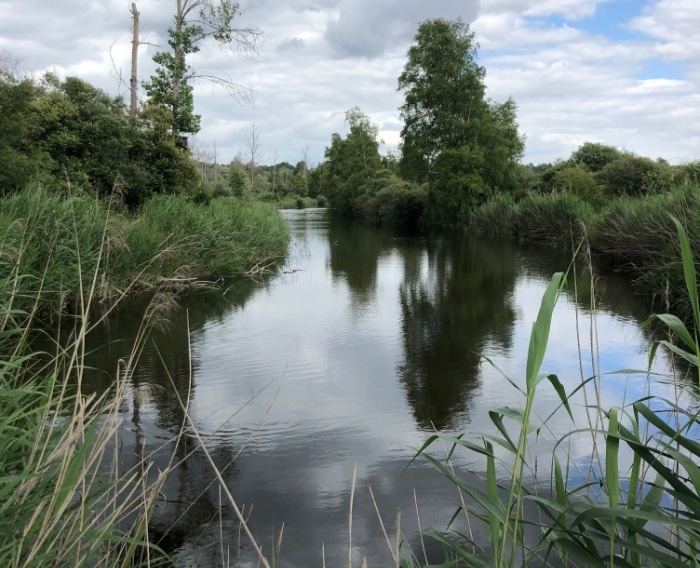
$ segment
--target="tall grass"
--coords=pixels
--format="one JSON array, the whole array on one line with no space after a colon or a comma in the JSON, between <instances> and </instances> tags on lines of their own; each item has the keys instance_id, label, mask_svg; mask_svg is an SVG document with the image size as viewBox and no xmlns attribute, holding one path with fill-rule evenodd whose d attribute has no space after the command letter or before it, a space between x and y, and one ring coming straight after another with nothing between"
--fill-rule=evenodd
<instances>
[{"instance_id":1,"label":"tall grass","mask_svg":"<svg viewBox=\"0 0 700 568\"><path fill-rule=\"evenodd\" d=\"M566 281L561 273L554 276L543 296L537 320L533 325L523 388L518 380L508 379L523 394L523 407L494 409L489 413L497 434L471 438L436 435L429 438L419 452L466 496L452 520L465 512L473 523L481 524L487 537L485 543L455 529L447 533L432 531L428 533L445 545L447 566L578 566L582 567L645 566L698 566L697 546L700 535L700 444L697 440L699 420L697 390L688 391L694 402L686 408L677 401L648 397L617 408L610 408L598 397L588 408L597 416L586 425L575 425L571 409L575 394L589 383L601 380L598 373L567 394L558 378L541 370L555 304ZM601 440L591 459L599 464L591 470L590 477L581 484L568 475L574 466L557 451L552 456L551 480L543 486L533 485L535 464L530 461L528 449L546 429L551 416L541 421L533 417L532 408L539 386L546 381L552 384L560 400L559 412L567 412L572 419L572 433L558 440L557 448L565 448L570 436L584 434ZM430 451L438 440L451 446L450 455L461 450L481 457L486 475L484 489L473 486ZM657 342L650 353L650 365L660 346L664 346L697 368L700 349L697 333L690 332L676 316L663 313L655 318L666 324L683 345L670 341ZM680 222L669 219L676 228L682 256L684 279L694 318L700 318L695 269L689 239ZM507 482L500 482L496 471L508 471Z\"/></svg>"},{"instance_id":2,"label":"tall grass","mask_svg":"<svg viewBox=\"0 0 700 568\"><path fill-rule=\"evenodd\" d=\"M467 233L484 236L503 236L541 243L571 251L584 237L589 239L591 249L595 257L630 275L636 291L654 298L654 305L665 310L672 309L682 317L690 317L690 305L684 292L683 272L676 230L669 214L680 220L687 227L689 240L694 250L700 250L700 185L686 185L664 193L640 197L619 197L609 200L597 209L571 193L541 195L532 193L517 202L510 195L499 195L471 213L467 225Z\"/></svg>"},{"instance_id":3,"label":"tall grass","mask_svg":"<svg viewBox=\"0 0 700 568\"><path fill-rule=\"evenodd\" d=\"M80 194L58 197L34 186L1 202L0 213L0 566L38 566L105 567L156 566L170 562L165 553L149 541L149 521L166 477L176 464L174 454L165 470L152 473L145 458L132 470L123 472L119 433L122 422L122 411L143 344L158 313L158 304L168 303L169 295L157 292L145 316L130 356L119 363L109 392L88 395L83 389L86 338L99 320L94 305L107 299L114 305L135 288L153 287L159 290L203 278L221 278L260 273L283 254L288 240L288 229L274 208L218 200L210 205L198 205L178 197L160 197L147 204L134 220L117 205ZM45 313L54 314L56 334L51 352L33 352L33 337L42 332Z\"/></svg>"},{"instance_id":4,"label":"tall grass","mask_svg":"<svg viewBox=\"0 0 700 568\"><path fill-rule=\"evenodd\" d=\"M70 341L56 344L51 353L32 352L31 340L46 284L46 276L31 274L36 280L30 288L21 280L26 277L13 267L7 268L0 279L0 301L4 317L0 318L0 566L71 567L158 565L166 557L147 541L148 518L168 471L159 472L151 481L146 481L147 468L122 472L118 453L121 410L132 366L114 370L114 387L102 395L85 395L81 389L84 368L85 340L88 333L90 305L96 297L99 266L81 264L80 252L76 252L75 269L80 278L79 315L64 323L71 326ZM30 226L23 233L25 239L15 243L19 262L25 261L38 241ZM28 312L14 306L28 301L32 308ZM74 227L75 240L80 238L81 229ZM16 302L19 289L27 296ZM58 247L55 254L61 256L65 251ZM49 290L52 299L57 290Z\"/></svg>"},{"instance_id":5,"label":"tall grass","mask_svg":"<svg viewBox=\"0 0 700 568\"><path fill-rule=\"evenodd\" d=\"M541 195L533 193L516 203L510 195L499 195L471 213L468 222L467 229L469 233L484 236L506 236L571 249L573 243L578 243L585 234L585 227L595 223L596 213L592 206L575 195L568 193Z\"/></svg>"},{"instance_id":6,"label":"tall grass","mask_svg":"<svg viewBox=\"0 0 700 568\"><path fill-rule=\"evenodd\" d=\"M688 230L688 237L693 250L700 250L700 186L686 186L668 193L639 198L620 198L612 202L603 213L599 221L591 230L591 245L603 258L607 258L618 267L630 273L638 290L653 294L661 301L657 303L666 309L671 307L683 317L690 316L690 307L684 289L683 269L676 228L669 214L680 220Z\"/></svg>"},{"instance_id":7,"label":"tall grass","mask_svg":"<svg viewBox=\"0 0 700 568\"><path fill-rule=\"evenodd\" d=\"M156 287L166 281L173 285L187 285L197 281L223 279L259 272L284 256L289 238L288 229L275 209L268 205L243 203L225 199L213 200L210 205L193 203L183 196L159 196L146 203L135 219L111 201L103 201L82 193L66 196L53 195L36 185L3 200L0 205L0 279L10 279L14 288L10 306L27 309L39 298L43 309L55 313L79 310L79 297L96 273L95 299L102 300L119 297L125 291Z\"/></svg>"}]
</instances>

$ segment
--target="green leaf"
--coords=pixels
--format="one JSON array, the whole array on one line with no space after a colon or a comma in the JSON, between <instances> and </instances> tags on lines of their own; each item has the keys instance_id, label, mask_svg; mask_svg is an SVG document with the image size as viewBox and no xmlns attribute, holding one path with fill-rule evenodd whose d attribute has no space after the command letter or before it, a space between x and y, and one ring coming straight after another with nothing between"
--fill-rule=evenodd
<instances>
[{"instance_id":1,"label":"green leaf","mask_svg":"<svg viewBox=\"0 0 700 568\"><path fill-rule=\"evenodd\" d=\"M619 465L618 461L619 449L619 429L618 414L616 409L611 409L608 416L609 423L608 428L608 433L606 439L606 485L609 498L609 503L611 508L616 508L619 503Z\"/></svg>"},{"instance_id":2,"label":"green leaf","mask_svg":"<svg viewBox=\"0 0 700 568\"><path fill-rule=\"evenodd\" d=\"M543 296L537 318L533 325L528 352L528 356L526 366L526 384L529 391L535 387L538 381L540 369L544 358L549 336L553 311L564 284L564 274L560 272L553 275L547 288Z\"/></svg>"}]
</instances>

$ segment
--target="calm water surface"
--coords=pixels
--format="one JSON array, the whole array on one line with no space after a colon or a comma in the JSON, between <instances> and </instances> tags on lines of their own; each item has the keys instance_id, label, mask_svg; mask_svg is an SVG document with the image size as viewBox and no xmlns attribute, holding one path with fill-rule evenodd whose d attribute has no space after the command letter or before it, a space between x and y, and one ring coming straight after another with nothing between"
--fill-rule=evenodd
<instances>
[{"instance_id":1,"label":"calm water surface","mask_svg":"<svg viewBox=\"0 0 700 568\"><path fill-rule=\"evenodd\" d=\"M156 532L170 528L169 546L181 559L182 565L222 566L221 533L229 556L243 565L256 565L249 545L238 546L238 527L230 507L220 500L210 469L189 433L177 445L171 441L185 419L176 393L189 401L190 413L240 506L244 506L251 528L267 552L284 525L280 566L321 566L323 549L328 567L348 563L350 494L354 470L358 476L353 509L352 554L357 565L365 555L370 564L389 564L390 558L370 494L371 487L388 532L395 534L398 509L402 534L420 557L416 502L423 527L443 528L458 505L458 494L420 459L406 467L433 429L470 434L492 431L488 411L505 405L522 406L522 396L503 378L503 374L522 384L530 330L543 292L553 272L567 269L568 257L546 249L446 235L403 237L378 229L328 218L324 210L284 211L294 236L283 271L269 282L187 299L168 330L154 332L144 352L124 409L124 467L144 459L163 467L173 452L183 461L168 481L152 523ZM543 371L556 373L569 391L592 373L592 359L604 371L647 367L648 341L639 328L648 311L622 280L609 276L600 281L595 319L592 315L588 275L579 270L579 301L570 294L559 301ZM90 376L97 390L110 383L119 358L128 354L143 312L135 305L118 313L100 333L89 362L100 370ZM650 385L644 373L603 377L600 396L606 406L619 405L651 392L673 398L673 388L659 379ZM546 479L553 437L573 429L564 413L550 422L550 428L536 448L539 475ZM583 472L587 470L592 443L589 437L573 438L568 450ZM552 388L544 384L535 407L540 418L550 414L558 401ZM458 453L454 463L462 470L482 471L479 461ZM578 426L587 426L585 400L580 396L572 407ZM591 357L591 325L596 326L599 353ZM214 542L215 546L189 559L186 552ZM656 370L666 374L665 362L659 361Z\"/></svg>"}]
</instances>

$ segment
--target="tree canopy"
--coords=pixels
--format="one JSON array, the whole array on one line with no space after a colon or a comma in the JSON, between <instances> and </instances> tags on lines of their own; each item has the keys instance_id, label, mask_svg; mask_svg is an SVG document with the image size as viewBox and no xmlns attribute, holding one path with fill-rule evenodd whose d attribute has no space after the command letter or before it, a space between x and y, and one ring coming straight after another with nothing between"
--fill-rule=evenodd
<instances>
[{"instance_id":1,"label":"tree canopy","mask_svg":"<svg viewBox=\"0 0 700 568\"><path fill-rule=\"evenodd\" d=\"M60 189L68 186L94 191L99 195L110 194L114 187L119 187L121 197L128 206L136 207L150 194L190 191L199 180L189 154L176 147L176 141L169 128L169 113L161 107L147 105L137 116L130 116L122 99L112 97L79 78L69 77L62 81L49 73L40 82L29 78L18 79L8 75L0 77L0 160L4 164L0 176L0 195L7 195L21 190L33 179L38 179L47 185Z\"/></svg>"},{"instance_id":2,"label":"tree canopy","mask_svg":"<svg viewBox=\"0 0 700 568\"><path fill-rule=\"evenodd\" d=\"M206 80L224 87L230 94L237 96L247 92L246 88L224 77L198 73L187 62L188 56L199 51L201 42L211 37L219 47L227 47L234 51L249 54L257 51L257 42L263 33L256 28L238 28L233 25L234 18L239 14L239 4L230 0L178 0L173 27L168 30L170 51L158 52L152 59L159 65L150 81L144 83L144 87L147 92L151 103L169 109L172 114L172 122L171 127L174 134L187 133L196 134L200 128L200 115L194 114L194 103L191 81L197 78Z\"/></svg>"},{"instance_id":3,"label":"tree canopy","mask_svg":"<svg viewBox=\"0 0 700 568\"><path fill-rule=\"evenodd\" d=\"M404 124L401 134L401 170L406 179L429 184L429 203L435 222L453 223L470 208L482 203L494 191L514 191L517 177L517 161L522 155L525 143L518 132L515 103L510 99L502 104L485 99L485 69L477 63L477 47L468 26L460 21L433 19L420 23L414 44L408 49L408 59L398 80L398 89L404 92L405 101L400 109Z\"/></svg>"},{"instance_id":4,"label":"tree canopy","mask_svg":"<svg viewBox=\"0 0 700 568\"><path fill-rule=\"evenodd\" d=\"M338 133L333 134L330 147L326 148L327 170L324 172L329 181L324 190L333 201L334 205L343 212L350 213L357 209L361 195L367 190L367 184L381 167L381 159L379 151L378 129L359 108L355 107L346 112L346 121L350 127L349 132L344 139Z\"/></svg>"}]
</instances>

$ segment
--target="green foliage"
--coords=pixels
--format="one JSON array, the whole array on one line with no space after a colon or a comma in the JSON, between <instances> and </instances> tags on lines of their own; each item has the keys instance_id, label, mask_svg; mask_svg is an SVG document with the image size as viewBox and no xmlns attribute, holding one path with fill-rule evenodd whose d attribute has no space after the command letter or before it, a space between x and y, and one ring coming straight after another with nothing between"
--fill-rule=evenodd
<instances>
[{"instance_id":1,"label":"green foliage","mask_svg":"<svg viewBox=\"0 0 700 568\"><path fill-rule=\"evenodd\" d=\"M240 198L242 197L249 186L249 179L246 173L240 168L232 164L229 168L226 180L233 196Z\"/></svg>"},{"instance_id":2,"label":"green foliage","mask_svg":"<svg viewBox=\"0 0 700 568\"><path fill-rule=\"evenodd\" d=\"M571 155L570 161L574 164L581 166L594 173L599 171L611 162L621 157L622 153L615 147L599 143L589 142L585 142L582 146Z\"/></svg>"},{"instance_id":3,"label":"green foliage","mask_svg":"<svg viewBox=\"0 0 700 568\"><path fill-rule=\"evenodd\" d=\"M296 195L303 197L307 196L309 192L307 179L304 175L295 173L291 177L288 184L287 188L287 192Z\"/></svg>"},{"instance_id":4,"label":"green foliage","mask_svg":"<svg viewBox=\"0 0 700 568\"><path fill-rule=\"evenodd\" d=\"M592 206L577 196L567 193L541 195L533 193L516 202L508 194L500 194L480 207L472 211L468 218L467 228L470 233L487 236L509 236L559 247L573 251L584 236L587 228L597 223L598 216Z\"/></svg>"},{"instance_id":5,"label":"green foliage","mask_svg":"<svg viewBox=\"0 0 700 568\"><path fill-rule=\"evenodd\" d=\"M454 150L474 141L480 129L479 122L489 109L484 97L485 89L484 85L485 69L476 63L477 52L473 33L469 32L468 26L459 21L453 22L442 19L424 21L418 28L414 44L408 49L408 59L398 80L398 88L405 94L405 102L401 109L404 126L402 130L402 152L401 165L404 175L409 179L421 182L428 180L437 156L444 149Z\"/></svg>"},{"instance_id":6,"label":"green foliage","mask_svg":"<svg viewBox=\"0 0 700 568\"><path fill-rule=\"evenodd\" d=\"M476 209L471 211L468 218L467 227L469 234L481 236L498 237L515 237L517 232L518 206L512 196L508 194L498 194Z\"/></svg>"},{"instance_id":7,"label":"green foliage","mask_svg":"<svg viewBox=\"0 0 700 568\"><path fill-rule=\"evenodd\" d=\"M461 223L469 211L485 202L491 193L489 187L484 185L482 174L485 168L486 159L482 148L478 147L463 146L457 149L445 149L436 158L434 168L435 180L431 186L428 214L432 222L452 225Z\"/></svg>"},{"instance_id":8,"label":"green foliage","mask_svg":"<svg viewBox=\"0 0 700 568\"><path fill-rule=\"evenodd\" d=\"M168 131L169 115L165 109L148 105L137 117L128 116L122 99L109 97L102 91L77 78L70 77L62 81L52 75L46 75L40 84L29 80L0 79L0 104L8 113L0 113L0 158L4 158L0 195L8 195L24 188L30 179L35 178L50 186L65 191L73 187L96 191L101 196L109 195L114 190L127 206L134 208L154 193L189 192L197 185L198 174L188 154L177 147L175 137Z\"/></svg>"},{"instance_id":9,"label":"green foliage","mask_svg":"<svg viewBox=\"0 0 700 568\"><path fill-rule=\"evenodd\" d=\"M149 82L144 83L151 104L166 108L171 112L170 130L176 136L182 133L197 133L200 128L200 115L194 114L194 104L191 81L198 77L223 86L230 92L234 92L241 87L220 77L198 76L192 67L187 62L188 57L200 51L199 43L208 38L212 38L219 47L241 47L243 51L254 50L256 38L261 34L255 29L235 29L232 23L239 10L239 4L229 0L180 0L177 5L177 11L174 17L174 27L168 30L170 51L157 53L152 60L159 65Z\"/></svg>"},{"instance_id":10,"label":"green foliage","mask_svg":"<svg viewBox=\"0 0 700 568\"><path fill-rule=\"evenodd\" d=\"M83 193L67 197L51 194L36 185L0 201L0 282L11 277L21 284L15 292L14 302L17 307L29 308L42 288L42 310L56 314L79 309L85 291L92 289L95 299L109 300L125 290L151 288L164 279L175 278L185 283L204 278L228 278L243 274L261 261L283 257L288 241L288 229L274 207L225 199L199 203L181 195L163 195L155 197L144 204L136 218L110 208L114 203L98 200Z\"/></svg>"},{"instance_id":11,"label":"green foliage","mask_svg":"<svg viewBox=\"0 0 700 568\"><path fill-rule=\"evenodd\" d=\"M602 206L604 199L604 194L603 189L597 182L595 176L587 169L580 166L569 166L557 170L554 174L551 182L553 190L557 192L568 192L595 206Z\"/></svg>"},{"instance_id":12,"label":"green foliage","mask_svg":"<svg viewBox=\"0 0 700 568\"><path fill-rule=\"evenodd\" d=\"M422 222L424 216L426 203L426 192L424 188L403 180L385 169L382 176L375 180L377 187L373 195L363 206L362 215L366 219L379 224L384 224L402 227L415 228Z\"/></svg>"},{"instance_id":13,"label":"green foliage","mask_svg":"<svg viewBox=\"0 0 700 568\"><path fill-rule=\"evenodd\" d=\"M323 175L327 182L321 184L323 192L329 199L333 207L345 214L356 214L369 191L368 185L374 176L381 168L381 158L379 154L378 128L356 107L346 112L346 120L350 127L350 131L343 140L339 134L333 134L330 148L326 148L325 156L327 160L324 168Z\"/></svg>"},{"instance_id":14,"label":"green foliage","mask_svg":"<svg viewBox=\"0 0 700 568\"><path fill-rule=\"evenodd\" d=\"M514 192L517 187L517 163L525 145L517 129L515 103L510 99L502 104L486 101L484 84L485 70L476 63L477 52L474 36L463 22L434 19L422 23L408 52L408 60L398 82L400 90L404 91L405 102L401 109L403 121L401 170L407 179L429 183L428 204L429 221L448 225L460 222L470 209L481 204L494 192Z\"/></svg>"},{"instance_id":15,"label":"green foliage","mask_svg":"<svg viewBox=\"0 0 700 568\"><path fill-rule=\"evenodd\" d=\"M686 186L667 193L640 198L622 197L612 201L604 211L600 220L591 233L591 243L595 250L611 261L618 269L626 271L633 278L633 282L638 289L654 296L657 303L665 309L671 306L683 317L688 316L690 307L682 292L684 279L682 269L680 252L677 245L676 229L670 215L680 220L687 229L691 245L696 251L700 246L700 186Z\"/></svg>"},{"instance_id":16,"label":"green foliage","mask_svg":"<svg viewBox=\"0 0 700 568\"><path fill-rule=\"evenodd\" d=\"M0 196L14 193L27 185L31 179L42 167L44 159L39 150L31 142L30 132L32 128L31 109L33 101L40 96L41 90L33 81L27 78L19 80L10 76L4 77L0 76L0 162L2 166L0 170Z\"/></svg>"},{"instance_id":17,"label":"green foliage","mask_svg":"<svg viewBox=\"0 0 700 568\"><path fill-rule=\"evenodd\" d=\"M641 157L626 153L618 158L606 164L595 176L604 187L607 195L626 195L635 196L646 195L659 185L655 175L660 169L665 167L648 158Z\"/></svg>"},{"instance_id":18,"label":"green foliage","mask_svg":"<svg viewBox=\"0 0 700 568\"><path fill-rule=\"evenodd\" d=\"M193 70L186 62L187 55L198 52L199 48L196 43L203 33L202 27L198 25L187 25L176 17L176 28L168 30L169 38L168 43L173 52L159 52L154 55L153 60L158 66L150 81L143 84L148 95L150 104L167 108L170 112L172 117L171 127L173 134L186 133L196 134L200 129L201 116L194 113L193 87L187 82L193 78Z\"/></svg>"}]
</instances>

